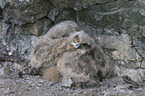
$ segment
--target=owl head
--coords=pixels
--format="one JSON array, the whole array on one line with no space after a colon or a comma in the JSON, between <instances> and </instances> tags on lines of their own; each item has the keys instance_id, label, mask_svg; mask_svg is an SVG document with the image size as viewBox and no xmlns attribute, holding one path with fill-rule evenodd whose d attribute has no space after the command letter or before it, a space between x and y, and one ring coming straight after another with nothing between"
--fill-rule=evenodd
<instances>
[{"instance_id":1,"label":"owl head","mask_svg":"<svg viewBox=\"0 0 145 96\"><path fill-rule=\"evenodd\" d=\"M73 48L78 49L93 49L95 45L95 43L94 39L87 34L83 31L80 31L76 32L72 34L70 34L69 41L69 43Z\"/></svg>"}]
</instances>

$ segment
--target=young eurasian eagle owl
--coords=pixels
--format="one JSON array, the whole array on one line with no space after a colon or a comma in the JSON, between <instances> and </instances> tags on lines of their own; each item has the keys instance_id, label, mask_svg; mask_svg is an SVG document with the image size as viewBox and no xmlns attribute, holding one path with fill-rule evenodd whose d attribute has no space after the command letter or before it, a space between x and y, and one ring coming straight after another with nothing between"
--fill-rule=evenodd
<instances>
[{"instance_id":1,"label":"young eurasian eagle owl","mask_svg":"<svg viewBox=\"0 0 145 96\"><path fill-rule=\"evenodd\" d=\"M60 80L61 77L63 82L64 86L70 86L72 82L81 82L92 81L94 82L100 79L99 75L98 77L98 72L101 72L103 77L109 76L109 75L112 71L112 66L111 66L109 58L103 51L95 42L94 39L84 32L85 31L80 30L79 26L75 23L71 21L65 21L63 22L58 24L51 28L48 32L48 33L41 37L34 50L31 56L30 65L35 68L41 69L40 70L43 74L44 78L45 78L49 81L56 82Z\"/></svg>"}]
</instances>

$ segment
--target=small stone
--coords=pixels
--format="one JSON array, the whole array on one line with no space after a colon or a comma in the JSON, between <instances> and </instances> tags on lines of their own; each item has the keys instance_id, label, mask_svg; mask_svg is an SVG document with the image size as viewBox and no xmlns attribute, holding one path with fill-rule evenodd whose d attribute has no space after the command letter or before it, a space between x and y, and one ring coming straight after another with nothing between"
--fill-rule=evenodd
<instances>
[{"instance_id":1,"label":"small stone","mask_svg":"<svg viewBox=\"0 0 145 96\"><path fill-rule=\"evenodd\" d=\"M12 55L12 52L7 53L10 55Z\"/></svg>"}]
</instances>

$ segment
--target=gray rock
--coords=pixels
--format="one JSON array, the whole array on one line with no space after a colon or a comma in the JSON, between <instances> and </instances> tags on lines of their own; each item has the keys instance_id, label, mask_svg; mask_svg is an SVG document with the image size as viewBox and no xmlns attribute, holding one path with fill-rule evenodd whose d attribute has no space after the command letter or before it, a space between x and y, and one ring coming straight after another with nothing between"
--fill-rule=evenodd
<instances>
[{"instance_id":1,"label":"gray rock","mask_svg":"<svg viewBox=\"0 0 145 96\"><path fill-rule=\"evenodd\" d=\"M39 36L45 34L49 29L52 25L52 23L48 18L44 18L39 20L35 23L31 24L26 24L21 26L23 32L30 35L30 34L33 35Z\"/></svg>"},{"instance_id":2,"label":"gray rock","mask_svg":"<svg viewBox=\"0 0 145 96\"><path fill-rule=\"evenodd\" d=\"M3 19L3 9L0 8L0 20Z\"/></svg>"},{"instance_id":3,"label":"gray rock","mask_svg":"<svg viewBox=\"0 0 145 96\"><path fill-rule=\"evenodd\" d=\"M67 1L69 0L50 0L50 1L55 7L64 8L73 8L75 10L81 10L82 8L86 8L94 4L103 3L110 2L113 0L74 0L76 1L72 0Z\"/></svg>"},{"instance_id":4,"label":"gray rock","mask_svg":"<svg viewBox=\"0 0 145 96\"><path fill-rule=\"evenodd\" d=\"M48 18L56 23L58 23L65 20L73 20L73 22L76 18L76 15L74 10L70 9L54 8L56 9L53 9L52 12L51 10L47 16Z\"/></svg>"},{"instance_id":5,"label":"gray rock","mask_svg":"<svg viewBox=\"0 0 145 96\"><path fill-rule=\"evenodd\" d=\"M61 11L60 13L57 17L55 21L55 23L62 22L60 21L70 20L75 21L76 17L75 11L71 9L63 9L62 13Z\"/></svg>"},{"instance_id":6,"label":"gray rock","mask_svg":"<svg viewBox=\"0 0 145 96\"><path fill-rule=\"evenodd\" d=\"M31 50L33 47L31 43L31 42L33 38L38 38L34 36L29 36L22 31L21 27L17 26L9 26L8 24L2 23L0 26L1 26L0 35L0 40L1 38L0 44L4 45L4 48L0 50L0 52L3 51L5 52L5 50L7 51L6 54L9 55L14 53L12 52L17 52L25 57L27 57L31 52Z\"/></svg>"},{"instance_id":7,"label":"gray rock","mask_svg":"<svg viewBox=\"0 0 145 96\"><path fill-rule=\"evenodd\" d=\"M5 36L9 27L10 27L10 25L5 23L1 21L0 24L0 38L1 40L4 39ZM4 43L4 45L5 45L5 44Z\"/></svg>"},{"instance_id":8,"label":"gray rock","mask_svg":"<svg viewBox=\"0 0 145 96\"><path fill-rule=\"evenodd\" d=\"M5 0L0 0L0 8L4 8L7 1Z\"/></svg>"},{"instance_id":9,"label":"gray rock","mask_svg":"<svg viewBox=\"0 0 145 96\"><path fill-rule=\"evenodd\" d=\"M4 74L4 68L0 68L0 76L3 76Z\"/></svg>"},{"instance_id":10,"label":"gray rock","mask_svg":"<svg viewBox=\"0 0 145 96\"><path fill-rule=\"evenodd\" d=\"M23 25L21 24L29 23L33 23L42 18L46 16L49 11L53 8L51 4L47 1L49 0L36 0L32 1L26 0L28 1L24 0L25 1L21 0L18 0L20 1L16 0L16 1L14 0L10 1L7 1L3 11L4 17L4 19L13 23L14 24Z\"/></svg>"},{"instance_id":11,"label":"gray rock","mask_svg":"<svg viewBox=\"0 0 145 96\"><path fill-rule=\"evenodd\" d=\"M139 58L140 63L140 67L143 68L145 68L145 38L143 37L138 37L138 45L134 48L136 48L141 57L142 58Z\"/></svg>"},{"instance_id":12,"label":"gray rock","mask_svg":"<svg viewBox=\"0 0 145 96\"><path fill-rule=\"evenodd\" d=\"M131 40L130 36L126 34L122 34L121 36L100 36L96 38L103 47L108 48L115 49L115 51L112 51L112 56L114 59L129 60L135 60L141 56L139 55L133 47L132 49L130 45L132 41Z\"/></svg>"},{"instance_id":13,"label":"gray rock","mask_svg":"<svg viewBox=\"0 0 145 96\"><path fill-rule=\"evenodd\" d=\"M140 4L140 14L143 16L145 16L145 10L144 7L145 9L145 4L144 0L137 0Z\"/></svg>"},{"instance_id":14,"label":"gray rock","mask_svg":"<svg viewBox=\"0 0 145 96\"><path fill-rule=\"evenodd\" d=\"M122 67L118 67L116 66L115 68L116 72L118 75L119 76L126 76L126 75L130 77L130 78L136 82L140 82L138 81L142 82L143 79L145 79L145 74L144 76L145 70L143 69L130 69Z\"/></svg>"},{"instance_id":15,"label":"gray rock","mask_svg":"<svg viewBox=\"0 0 145 96\"><path fill-rule=\"evenodd\" d=\"M140 25L139 28L143 36L144 38L145 36L145 26L144 25Z\"/></svg>"},{"instance_id":16,"label":"gray rock","mask_svg":"<svg viewBox=\"0 0 145 96\"><path fill-rule=\"evenodd\" d=\"M78 11L78 19L79 21L83 21L87 23L96 27L101 27L105 28L114 29L118 31L122 31L121 30L126 28L128 25L123 23L127 20L130 20L138 24L143 23L145 19L144 18L140 13L140 8L139 10L140 4L139 6L138 2L132 1L131 2L126 0L119 0L112 2L103 4L93 5L85 9Z\"/></svg>"},{"instance_id":17,"label":"gray rock","mask_svg":"<svg viewBox=\"0 0 145 96\"><path fill-rule=\"evenodd\" d=\"M49 12L47 16L51 21L55 21L56 17L60 14L60 12L64 11L60 8L55 8Z\"/></svg>"}]
</instances>

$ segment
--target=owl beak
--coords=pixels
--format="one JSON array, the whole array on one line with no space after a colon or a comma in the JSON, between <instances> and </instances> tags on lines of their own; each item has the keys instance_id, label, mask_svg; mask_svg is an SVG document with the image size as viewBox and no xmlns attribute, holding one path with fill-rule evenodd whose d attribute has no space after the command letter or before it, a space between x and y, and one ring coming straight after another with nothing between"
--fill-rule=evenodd
<instances>
[{"instance_id":1,"label":"owl beak","mask_svg":"<svg viewBox=\"0 0 145 96\"><path fill-rule=\"evenodd\" d=\"M82 45L80 43L78 44L76 44L76 48L78 48Z\"/></svg>"},{"instance_id":2,"label":"owl beak","mask_svg":"<svg viewBox=\"0 0 145 96\"><path fill-rule=\"evenodd\" d=\"M77 43L72 42L71 45L73 45L74 48L79 48L81 44L79 43L75 44Z\"/></svg>"}]
</instances>

